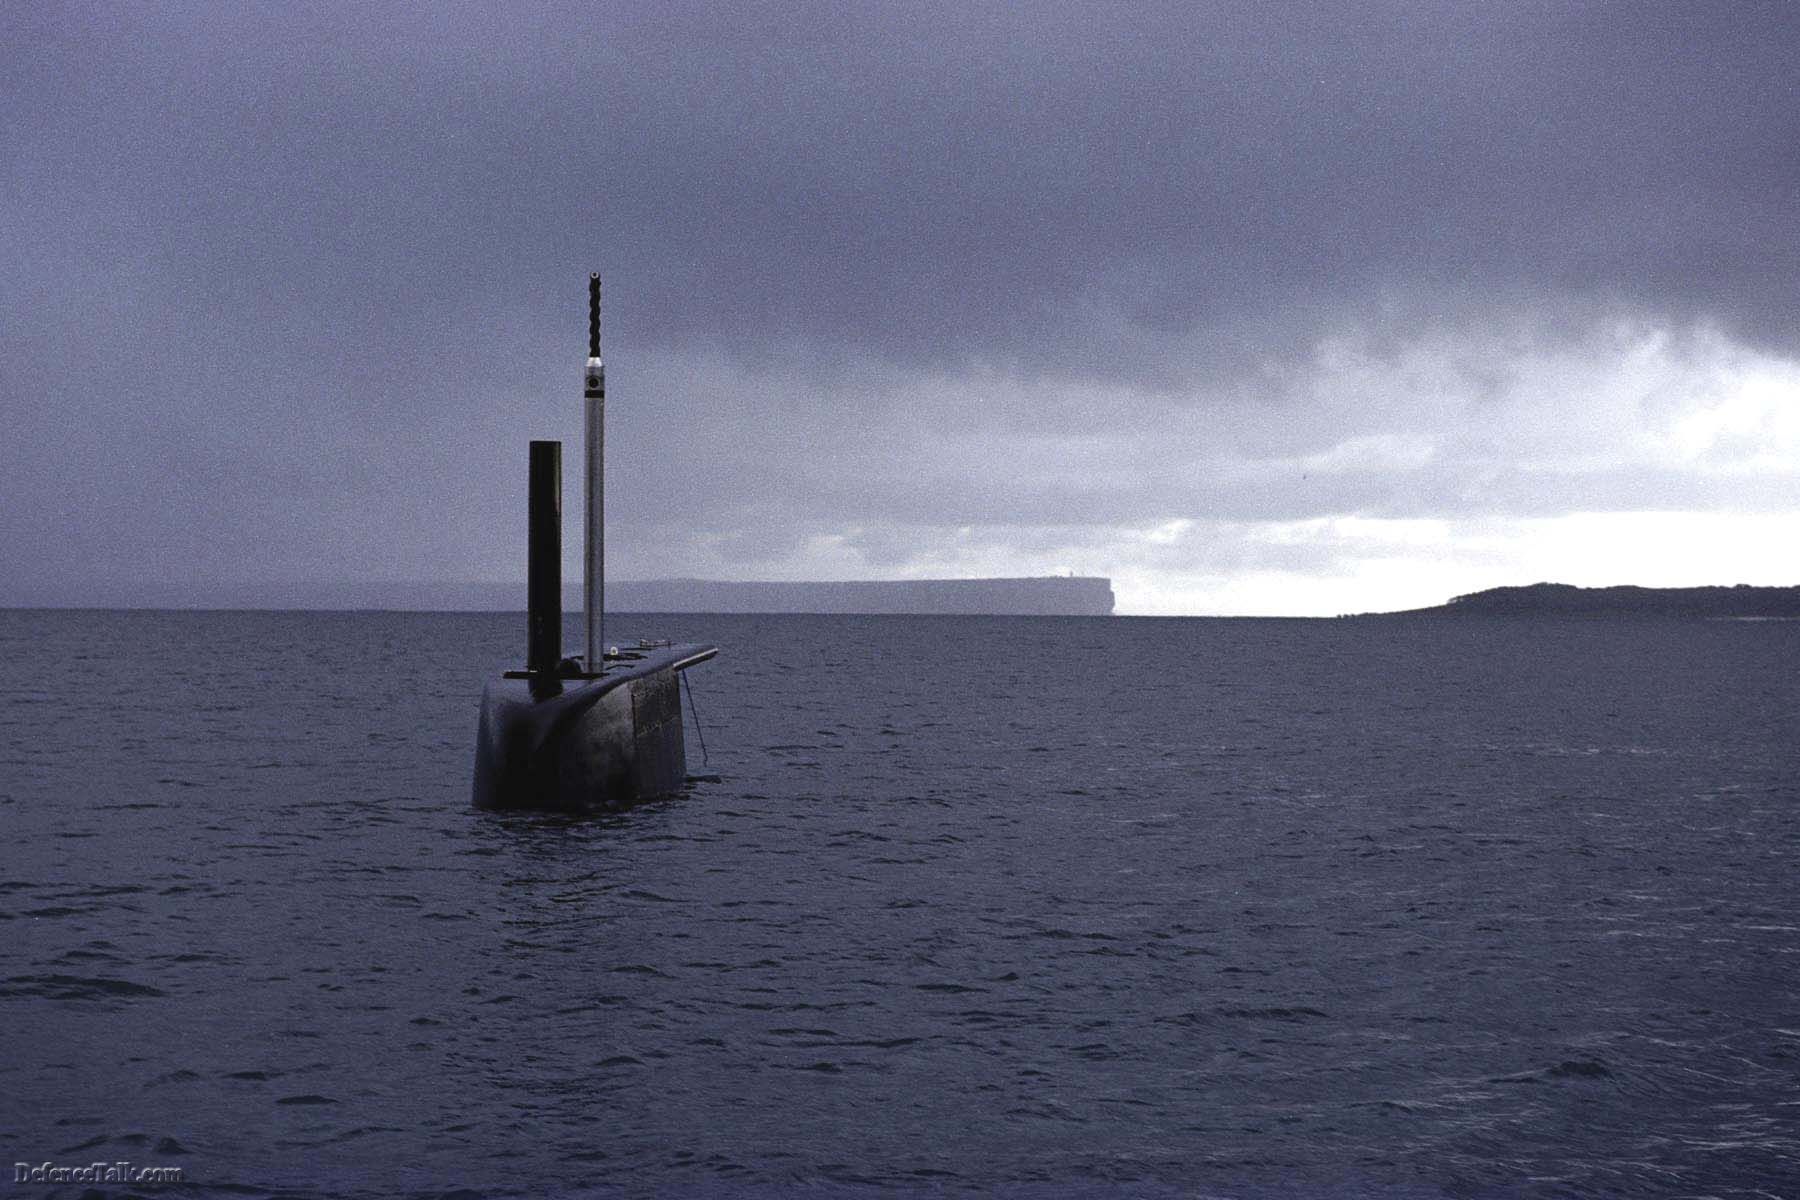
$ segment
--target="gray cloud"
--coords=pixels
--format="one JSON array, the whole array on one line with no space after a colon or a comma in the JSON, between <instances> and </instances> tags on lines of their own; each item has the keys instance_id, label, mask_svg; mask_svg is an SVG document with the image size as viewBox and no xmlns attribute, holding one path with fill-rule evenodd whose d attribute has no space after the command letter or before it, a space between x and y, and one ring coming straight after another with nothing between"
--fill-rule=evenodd
<instances>
[{"instance_id":1,"label":"gray cloud","mask_svg":"<svg viewBox=\"0 0 1800 1200\"><path fill-rule=\"evenodd\" d=\"M1800 352L1791 159L1800 120L1789 79L1800 23L1791 5L784 5L11 7L0 14L0 130L7 143L0 235L11 285L0 299L0 551L23 572L55 575L494 576L512 571L521 440L578 434L572 380L584 270L605 268L624 561L666 565L697 537L748 564L860 527L931 540L959 527L1028 528L1373 515L1541 514L1621 508L1776 509L1793 504L1793 475L1727 464L1655 449L1656 388L1680 384L1670 420L1694 410L1706 381L1678 351L1624 400L1606 375L1627 360L1597 332L1622 322L1776 361ZM866 533L864 558L812 560L877 570L913 560ZM1561 408L1540 396L1551 369L1571 380ZM1779 434L1751 426L1744 455Z\"/></svg>"}]
</instances>

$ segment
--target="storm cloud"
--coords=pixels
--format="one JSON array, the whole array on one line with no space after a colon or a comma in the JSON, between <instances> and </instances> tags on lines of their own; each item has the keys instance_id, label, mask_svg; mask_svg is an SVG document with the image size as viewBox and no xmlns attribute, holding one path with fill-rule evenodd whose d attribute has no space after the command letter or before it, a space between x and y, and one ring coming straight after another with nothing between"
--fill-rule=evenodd
<instances>
[{"instance_id":1,"label":"storm cloud","mask_svg":"<svg viewBox=\"0 0 1800 1200\"><path fill-rule=\"evenodd\" d=\"M10 7L0 13L0 236L9 282L0 299L0 551L16 594L93 595L136 581L506 579L520 572L524 439L578 436L585 272L606 277L611 545L616 574L825 579L1076 570L1118 577L1123 608L1145 611L1332 611L1434 601L1471 587L1560 575L1574 582L1794 582L1800 503L1800 241L1796 239L1799 13L1790 5L784 5Z\"/></svg>"}]
</instances>

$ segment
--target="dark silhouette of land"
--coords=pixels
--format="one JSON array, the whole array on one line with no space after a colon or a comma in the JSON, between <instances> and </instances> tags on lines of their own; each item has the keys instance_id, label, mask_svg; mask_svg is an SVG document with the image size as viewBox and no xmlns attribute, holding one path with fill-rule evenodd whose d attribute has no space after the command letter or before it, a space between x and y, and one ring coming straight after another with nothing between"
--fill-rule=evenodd
<instances>
[{"instance_id":1,"label":"dark silhouette of land","mask_svg":"<svg viewBox=\"0 0 1800 1200\"><path fill-rule=\"evenodd\" d=\"M1541 583L1525 586L1500 587L1454 597L1447 604L1385 615L1504 616L1550 615L1576 617L1686 617L1742 619L1800 619L1800 587L1769 587L1745 585L1666 588L1623 586L1588 588L1552 583Z\"/></svg>"}]
</instances>

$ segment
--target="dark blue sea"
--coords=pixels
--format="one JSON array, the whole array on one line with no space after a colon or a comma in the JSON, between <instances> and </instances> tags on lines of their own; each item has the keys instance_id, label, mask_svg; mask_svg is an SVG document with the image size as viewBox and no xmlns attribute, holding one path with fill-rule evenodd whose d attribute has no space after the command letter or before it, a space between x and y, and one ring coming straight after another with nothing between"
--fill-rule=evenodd
<instances>
[{"instance_id":1,"label":"dark blue sea","mask_svg":"<svg viewBox=\"0 0 1800 1200\"><path fill-rule=\"evenodd\" d=\"M523 655L522 615L0 611L0 1135L8 1195L1051 1197L1796 1197L1800 1173L1800 623L1493 619L1277 620L720 616L614 617L615 637L716 641L721 657L694 670L688 794L591 821L472 812L468 798L479 691ZM179 1166L181 1185L15 1182L19 1166Z\"/></svg>"}]
</instances>

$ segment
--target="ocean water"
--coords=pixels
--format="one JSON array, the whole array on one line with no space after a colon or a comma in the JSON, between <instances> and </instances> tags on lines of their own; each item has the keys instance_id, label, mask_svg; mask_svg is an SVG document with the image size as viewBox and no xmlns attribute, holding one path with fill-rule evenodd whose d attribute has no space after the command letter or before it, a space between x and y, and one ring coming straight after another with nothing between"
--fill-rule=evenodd
<instances>
[{"instance_id":1,"label":"ocean water","mask_svg":"<svg viewBox=\"0 0 1800 1200\"><path fill-rule=\"evenodd\" d=\"M690 673L705 755L691 725L689 793L593 821L471 812L468 801L478 690L523 654L524 618L502 614L0 612L0 1142L13 1163L178 1165L187 1182L141 1195L733 1196L1796 1197L1800 1176L1800 623L1342 620L1338 621L688 616L614 618L616 633L718 642L722 656ZM131 1194L129 1187L24 1183L17 1195Z\"/></svg>"}]
</instances>

